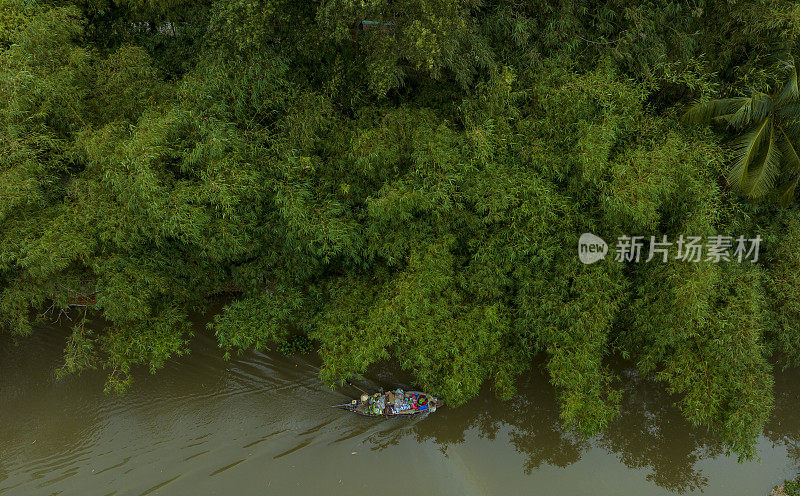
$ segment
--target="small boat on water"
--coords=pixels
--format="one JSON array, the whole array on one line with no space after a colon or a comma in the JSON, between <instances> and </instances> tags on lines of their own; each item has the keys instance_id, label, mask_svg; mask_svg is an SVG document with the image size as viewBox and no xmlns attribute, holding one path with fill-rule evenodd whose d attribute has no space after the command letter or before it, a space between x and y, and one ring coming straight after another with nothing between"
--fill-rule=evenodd
<instances>
[{"instance_id":1,"label":"small boat on water","mask_svg":"<svg viewBox=\"0 0 800 496\"><path fill-rule=\"evenodd\" d=\"M387 392L381 391L372 395L364 394L358 399L354 399L349 404L337 405L338 407L361 415L373 417L397 417L430 413L435 412L437 408L443 405L442 401L435 396L419 391L405 391L401 389Z\"/></svg>"}]
</instances>

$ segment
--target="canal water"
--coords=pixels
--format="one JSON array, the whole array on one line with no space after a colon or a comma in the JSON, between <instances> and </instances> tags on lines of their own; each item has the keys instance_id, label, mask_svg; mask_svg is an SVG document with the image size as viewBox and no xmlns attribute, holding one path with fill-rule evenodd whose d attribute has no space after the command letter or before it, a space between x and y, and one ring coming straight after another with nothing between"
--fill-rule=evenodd
<instances>
[{"instance_id":1,"label":"canal water","mask_svg":"<svg viewBox=\"0 0 800 496\"><path fill-rule=\"evenodd\" d=\"M140 370L129 393L121 397L103 393L104 374L96 371L59 380L53 375L60 362L68 326L46 326L16 345L6 336L0 336L0 495L189 495L338 494L535 495L582 496L702 494L712 496L764 496L772 485L794 474L800 462L800 370L779 371L776 382L776 408L759 441L760 460L739 464L705 430L692 429L682 418L663 389L621 368L625 397L622 414L603 435L586 441L561 429L555 396L544 375L534 372L519 384L519 394L509 402L497 402L489 390L459 409L443 408L426 418L375 420L328 407L360 394L351 388L333 392L318 381L319 359L315 356L284 357L276 353L247 353L225 362L208 332L198 332L189 355L172 361L154 376ZM396 375L389 364L372 372L363 386L369 388L408 383L408 376Z\"/></svg>"}]
</instances>

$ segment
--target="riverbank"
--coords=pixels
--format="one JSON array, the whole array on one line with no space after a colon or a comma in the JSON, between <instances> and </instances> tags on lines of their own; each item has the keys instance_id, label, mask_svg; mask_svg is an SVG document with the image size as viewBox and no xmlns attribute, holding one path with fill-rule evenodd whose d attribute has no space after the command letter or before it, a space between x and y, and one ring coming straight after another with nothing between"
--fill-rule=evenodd
<instances>
[{"instance_id":1,"label":"riverbank","mask_svg":"<svg viewBox=\"0 0 800 496\"><path fill-rule=\"evenodd\" d=\"M770 496L800 496L800 474L796 478L789 480L785 480L783 484L776 486L770 494Z\"/></svg>"}]
</instances>

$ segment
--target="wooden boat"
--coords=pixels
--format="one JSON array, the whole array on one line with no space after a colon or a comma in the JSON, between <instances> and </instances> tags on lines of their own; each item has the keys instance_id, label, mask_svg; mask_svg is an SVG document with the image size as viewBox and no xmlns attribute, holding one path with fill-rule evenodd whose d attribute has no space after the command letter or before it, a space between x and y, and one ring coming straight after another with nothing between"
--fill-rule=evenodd
<instances>
[{"instance_id":1,"label":"wooden boat","mask_svg":"<svg viewBox=\"0 0 800 496\"><path fill-rule=\"evenodd\" d=\"M372 417L407 417L413 415L427 414L435 412L437 408L443 405L443 401L432 395L419 391L404 391L399 389L394 391L376 393L371 396L364 394L361 398L352 400L349 404L337 405L338 407L357 414Z\"/></svg>"}]
</instances>

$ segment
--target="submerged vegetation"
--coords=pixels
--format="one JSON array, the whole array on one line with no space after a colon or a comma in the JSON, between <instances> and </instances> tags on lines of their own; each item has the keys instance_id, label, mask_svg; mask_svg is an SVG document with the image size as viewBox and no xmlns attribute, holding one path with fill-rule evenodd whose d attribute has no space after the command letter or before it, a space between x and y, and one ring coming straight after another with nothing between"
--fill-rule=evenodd
<instances>
[{"instance_id":1,"label":"submerged vegetation","mask_svg":"<svg viewBox=\"0 0 800 496\"><path fill-rule=\"evenodd\" d=\"M617 415L623 391L607 365L611 356L622 356L663 383L689 422L712 429L734 452L748 457L773 405L773 367L800 363L800 222L796 198L800 107L795 60L800 29L800 6L788 0L552 2L410 0L370 1L2 0L0 13L0 330L19 337L32 333L35 322L76 304L86 310L65 344L65 374L96 367L108 371L108 389L124 390L138 365L156 371L166 360L186 352L191 335L189 313L210 309L209 295L234 290L238 294L211 325L224 351L277 348L289 354L316 346L323 362L320 378L333 385L389 357L414 374L421 388L434 391L457 407L489 383L502 399L513 395L515 381L541 358L561 401L563 425L592 435ZM757 263L661 262L580 264L575 248L583 231L611 240L623 235L762 237L762 254ZM105 319L103 330L89 330L88 319Z\"/></svg>"}]
</instances>

